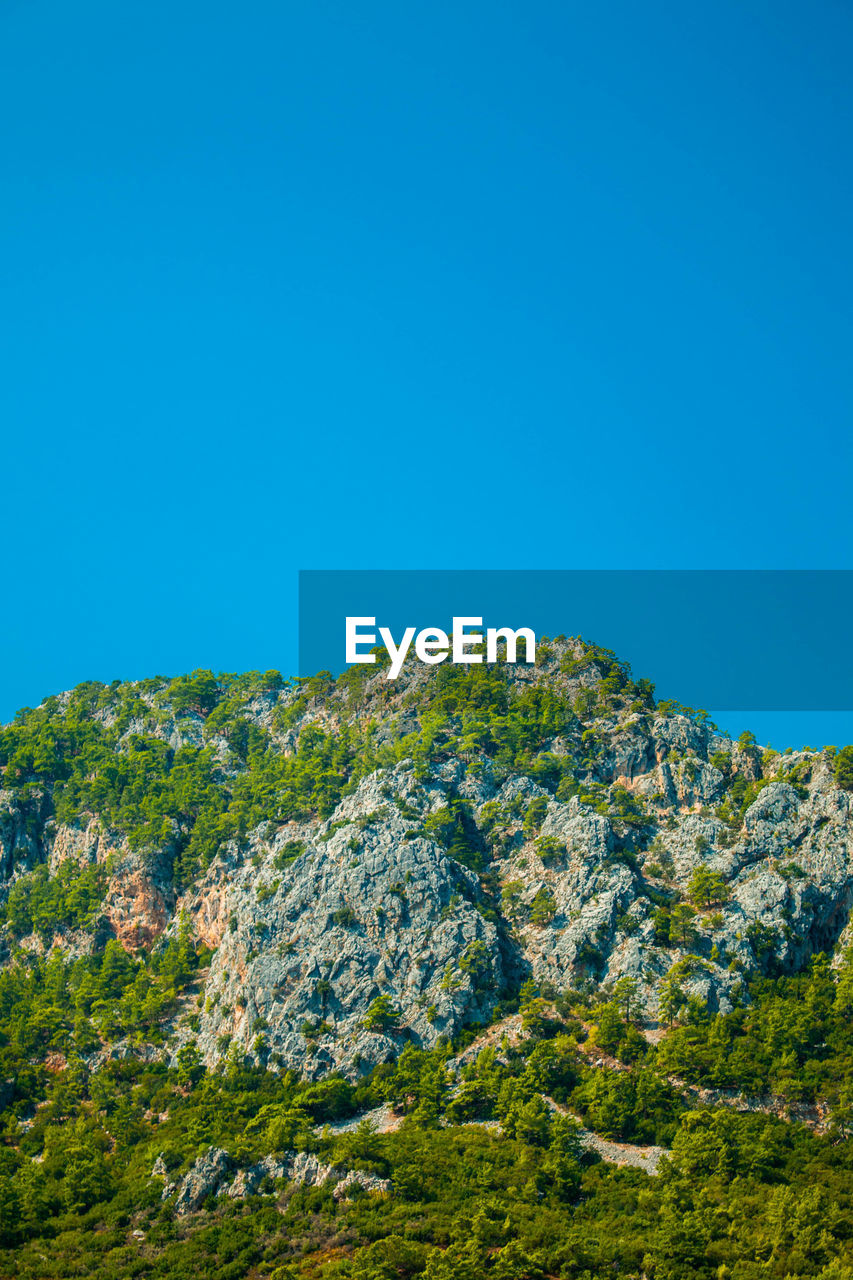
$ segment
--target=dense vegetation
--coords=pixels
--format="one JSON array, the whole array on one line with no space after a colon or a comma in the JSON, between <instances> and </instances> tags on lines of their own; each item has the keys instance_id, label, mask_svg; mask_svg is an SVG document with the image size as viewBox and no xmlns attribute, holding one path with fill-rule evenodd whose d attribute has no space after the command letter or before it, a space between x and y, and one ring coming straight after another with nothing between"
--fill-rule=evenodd
<instances>
[{"instance_id":1,"label":"dense vegetation","mask_svg":"<svg viewBox=\"0 0 853 1280\"><path fill-rule=\"evenodd\" d=\"M0 1030L7 1095L0 1152L0 1274L27 1277L307 1277L367 1280L424 1275L427 1279L646 1276L661 1280L701 1277L847 1276L853 1263L853 1155L848 1141L853 1044L849 1015L850 964L835 977L821 958L799 979L760 983L749 1008L675 1029L656 1049L642 1039L639 1054L619 1008L571 993L546 1001L530 986L522 994L523 1040L498 1042L477 1052L451 1088L450 1044L425 1053L412 1047L356 1085L335 1077L313 1084L247 1066L234 1050L216 1071L205 1071L188 1045L174 1069L130 1055L89 1071L79 1053L87 1035L117 1019L133 1026L148 991L162 999L191 983L198 960L185 936L140 968L111 949L84 973L55 955L29 973L0 974ZM246 1201L212 1197L191 1218L175 1220L152 1168L158 1155L174 1180L213 1144L244 1165L271 1151L299 1150L391 1179L392 1194L336 1201L330 1188L267 1184ZM812 1097L830 1107L826 1136L770 1115L686 1106L668 1072L716 1083L734 1055L738 1071L756 1087L777 1087L806 1065L796 1097ZM658 1177L605 1165L581 1147L572 1111L604 1137L671 1147ZM402 1122L395 1132L379 1133L367 1122L335 1135L327 1125L382 1104L392 1107ZM606 1026L631 1065L595 1070L589 1064Z\"/></svg>"},{"instance_id":2,"label":"dense vegetation","mask_svg":"<svg viewBox=\"0 0 853 1280\"><path fill-rule=\"evenodd\" d=\"M0 761L4 785L18 789L25 801L44 790L57 822L72 821L89 812L126 833L133 848L157 847L172 852L177 878L184 883L208 863L224 840L241 838L261 822L332 811L346 782L356 779L370 764L369 752L363 750L356 762L359 735L346 729L334 735L309 727L300 734L298 750L291 756L273 748L271 736L239 713L249 699L274 692L283 684L277 672L262 676L216 678L203 672L171 682L147 681L117 689L91 684L76 688L64 704L50 698L36 710L20 713L13 724L0 731ZM155 731L165 724L183 726L192 740L174 748ZM279 708L278 723L282 729L298 709L299 699L288 708ZM223 762L210 742L221 739L225 747Z\"/></svg>"}]
</instances>

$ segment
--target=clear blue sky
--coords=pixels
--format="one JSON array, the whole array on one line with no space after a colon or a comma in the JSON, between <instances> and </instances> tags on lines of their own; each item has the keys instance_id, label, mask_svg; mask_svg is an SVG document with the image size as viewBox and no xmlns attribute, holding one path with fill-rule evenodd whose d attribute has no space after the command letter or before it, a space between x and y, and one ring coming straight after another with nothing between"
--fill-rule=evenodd
<instances>
[{"instance_id":1,"label":"clear blue sky","mask_svg":"<svg viewBox=\"0 0 853 1280\"><path fill-rule=\"evenodd\" d=\"M7 0L0 12L2 414L0 717L80 680L193 669L295 668L295 577L298 567L851 567L851 137L853 10L838 0L698 3L309 3Z\"/></svg>"}]
</instances>

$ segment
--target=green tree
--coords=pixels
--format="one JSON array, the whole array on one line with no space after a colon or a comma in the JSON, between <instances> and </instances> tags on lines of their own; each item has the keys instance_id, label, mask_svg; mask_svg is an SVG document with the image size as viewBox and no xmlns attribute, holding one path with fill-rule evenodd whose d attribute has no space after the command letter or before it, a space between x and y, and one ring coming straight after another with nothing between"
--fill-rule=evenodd
<instances>
[{"instance_id":1,"label":"green tree","mask_svg":"<svg viewBox=\"0 0 853 1280\"><path fill-rule=\"evenodd\" d=\"M375 1032L386 1033L395 1028L400 1017L400 1012L394 1005L392 999L389 995L383 995L376 998L368 1010L363 1021L363 1025L366 1030Z\"/></svg>"},{"instance_id":2,"label":"green tree","mask_svg":"<svg viewBox=\"0 0 853 1280\"><path fill-rule=\"evenodd\" d=\"M841 964L838 969L834 1007L838 1012L847 1014L853 1011L853 945L845 949Z\"/></svg>"},{"instance_id":3,"label":"green tree","mask_svg":"<svg viewBox=\"0 0 853 1280\"><path fill-rule=\"evenodd\" d=\"M730 895L730 891L721 874L710 870L707 866L703 865L696 868L691 875L688 885L688 892L693 901L700 906L709 907L716 903L724 903Z\"/></svg>"},{"instance_id":4,"label":"green tree","mask_svg":"<svg viewBox=\"0 0 853 1280\"><path fill-rule=\"evenodd\" d=\"M22 1209L19 1192L12 1178L0 1174L0 1245L9 1246L15 1243L18 1238L21 1226L22 1216Z\"/></svg>"},{"instance_id":5,"label":"green tree","mask_svg":"<svg viewBox=\"0 0 853 1280\"><path fill-rule=\"evenodd\" d=\"M580 1162L583 1152L580 1139L580 1130L578 1124L569 1117L558 1114L552 1117L550 1144L548 1152L542 1166L543 1172L558 1196L563 1200L575 1200L580 1190L581 1176Z\"/></svg>"},{"instance_id":6,"label":"green tree","mask_svg":"<svg viewBox=\"0 0 853 1280\"><path fill-rule=\"evenodd\" d=\"M835 769L834 773L836 786L847 791L853 791L853 745L845 745L837 754L835 758Z\"/></svg>"},{"instance_id":7,"label":"green tree","mask_svg":"<svg viewBox=\"0 0 853 1280\"><path fill-rule=\"evenodd\" d=\"M606 1052L615 1053L626 1032L625 1025L621 1018L619 1008L614 1000L601 1005L597 1012L597 1026L595 1040Z\"/></svg>"},{"instance_id":8,"label":"green tree","mask_svg":"<svg viewBox=\"0 0 853 1280\"><path fill-rule=\"evenodd\" d=\"M688 947L695 938L696 932L694 923L695 911L688 903L677 903L671 910L671 934L684 948Z\"/></svg>"},{"instance_id":9,"label":"green tree","mask_svg":"<svg viewBox=\"0 0 853 1280\"><path fill-rule=\"evenodd\" d=\"M540 1038L545 1034L547 1027L547 1021L548 1003L541 997L534 997L525 1003L521 1009L521 1023L524 1034L534 1039Z\"/></svg>"},{"instance_id":10,"label":"green tree","mask_svg":"<svg viewBox=\"0 0 853 1280\"><path fill-rule=\"evenodd\" d=\"M470 975L475 990L484 990L493 985L493 970L492 961L486 946L481 940L475 940L466 949L459 961L459 967L461 971Z\"/></svg>"},{"instance_id":11,"label":"green tree","mask_svg":"<svg viewBox=\"0 0 853 1280\"><path fill-rule=\"evenodd\" d=\"M178 1051L177 1057L178 1063L178 1077L180 1082L184 1087L194 1085L204 1073L204 1066L197 1045L193 1040L188 1040Z\"/></svg>"},{"instance_id":12,"label":"green tree","mask_svg":"<svg viewBox=\"0 0 853 1280\"><path fill-rule=\"evenodd\" d=\"M639 990L639 982L630 975L626 974L621 977L614 986L613 993L614 1000L622 1007L625 1021L630 1021L632 1009L637 998Z\"/></svg>"},{"instance_id":13,"label":"green tree","mask_svg":"<svg viewBox=\"0 0 853 1280\"><path fill-rule=\"evenodd\" d=\"M531 904L530 913L530 921L536 925L545 925L552 920L556 912L556 900L550 890L543 887L536 894Z\"/></svg>"},{"instance_id":14,"label":"green tree","mask_svg":"<svg viewBox=\"0 0 853 1280\"><path fill-rule=\"evenodd\" d=\"M685 1002L686 996L679 984L675 972L671 969L660 984L658 991L659 1016L671 1028L676 1017Z\"/></svg>"},{"instance_id":15,"label":"green tree","mask_svg":"<svg viewBox=\"0 0 853 1280\"><path fill-rule=\"evenodd\" d=\"M427 1250L424 1245L407 1240L395 1233L358 1250L348 1274L355 1280L399 1280L403 1277L413 1276L423 1271ZM293 1280L298 1280L295 1269L292 1273ZM277 1276L274 1271L272 1280Z\"/></svg>"},{"instance_id":16,"label":"green tree","mask_svg":"<svg viewBox=\"0 0 853 1280\"><path fill-rule=\"evenodd\" d=\"M531 838L539 828L544 820L547 812L548 801L546 797L537 797L528 804L523 823L523 833L527 838Z\"/></svg>"},{"instance_id":17,"label":"green tree","mask_svg":"<svg viewBox=\"0 0 853 1280\"><path fill-rule=\"evenodd\" d=\"M551 1127L551 1110L539 1094L535 1094L532 1098L520 1108L515 1117L515 1137L529 1145L539 1147L546 1147L550 1141Z\"/></svg>"},{"instance_id":18,"label":"green tree","mask_svg":"<svg viewBox=\"0 0 853 1280\"><path fill-rule=\"evenodd\" d=\"M485 1270L485 1252L473 1239L462 1243L452 1243L445 1249L435 1249L430 1253L423 1275L425 1280L482 1280Z\"/></svg>"}]
</instances>

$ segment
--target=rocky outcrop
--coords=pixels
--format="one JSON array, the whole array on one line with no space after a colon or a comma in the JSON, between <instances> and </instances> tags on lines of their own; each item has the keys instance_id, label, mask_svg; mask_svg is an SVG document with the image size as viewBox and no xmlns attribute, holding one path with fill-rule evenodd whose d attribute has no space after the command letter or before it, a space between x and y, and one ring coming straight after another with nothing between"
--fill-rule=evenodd
<instances>
[{"instance_id":1,"label":"rocky outcrop","mask_svg":"<svg viewBox=\"0 0 853 1280\"><path fill-rule=\"evenodd\" d=\"M256 1035L264 1037L256 1052L317 1076L337 1067L354 1073L394 1056L409 1039L428 1046L463 1023L486 1018L505 978L498 929L480 911L482 896L477 876L451 859L432 838L411 834L411 824L388 799L386 780L375 774L341 805L295 861L278 871L274 843L261 867L214 865L186 905L190 910L205 900L208 880L218 897L228 869L230 918L211 966L206 989L209 1004L198 1041L209 1061L216 1057L222 1035L252 1046ZM383 997L400 1016L371 1026L369 1016L372 1005ZM411 787L411 774L403 770L394 778L401 791ZM480 962L476 973L465 967L465 957L476 953Z\"/></svg>"},{"instance_id":2,"label":"rocky outcrop","mask_svg":"<svg viewBox=\"0 0 853 1280\"><path fill-rule=\"evenodd\" d=\"M174 910L175 894L171 879L172 850L168 848L137 852L131 851L126 838L116 831L105 828L98 819L90 817L78 824L59 824L47 838L48 869L54 874L64 863L104 866L108 873L107 890L103 906L103 916L110 931L128 951L148 950L170 922Z\"/></svg>"},{"instance_id":3,"label":"rocky outcrop","mask_svg":"<svg viewBox=\"0 0 853 1280\"><path fill-rule=\"evenodd\" d=\"M239 1171L233 1180L224 1190L224 1194L230 1198L241 1199L257 1194L268 1180L275 1181L289 1178L292 1162L282 1161L270 1155L255 1164Z\"/></svg>"},{"instance_id":4,"label":"rocky outcrop","mask_svg":"<svg viewBox=\"0 0 853 1280\"><path fill-rule=\"evenodd\" d=\"M189 1170L178 1180L170 1182L167 1167L161 1155L157 1157L151 1171L151 1177L165 1181L161 1199L172 1203L172 1209L176 1216L183 1217L198 1210L210 1196L223 1196L233 1199L243 1199L273 1189L275 1182L287 1181L300 1186L321 1186L330 1181L336 1183L332 1194L336 1200L347 1201L361 1194L390 1194L391 1181L362 1170L347 1170L335 1165L323 1163L313 1152L287 1152L279 1156L269 1155L252 1165L238 1169L232 1157L221 1148L211 1147L195 1160Z\"/></svg>"},{"instance_id":5,"label":"rocky outcrop","mask_svg":"<svg viewBox=\"0 0 853 1280\"><path fill-rule=\"evenodd\" d=\"M737 837L704 807L663 811L652 847L631 850L632 833L577 795L562 803L529 779L515 776L501 780L486 760L473 769L455 760L424 780L406 763L366 778L325 823L300 827L305 848L291 863L280 857L294 830L256 841L252 861L221 855L183 903L204 938L220 939L207 982L199 1045L210 1063L234 1040L268 1063L283 1063L316 1078L335 1068L352 1075L396 1054L407 1041L428 1047L466 1022L487 1021L509 975L531 975L556 987L612 983L625 974L636 978L652 1013L661 976L680 961L682 989L725 1011L743 992L744 977L761 969L793 971L817 950L831 949L848 919L853 890L849 797L835 789L827 770L805 799L783 779L769 783L749 808ZM491 865L500 897L487 899L477 876L454 860L424 829L423 820L446 804L452 793L468 801L475 819L496 807L500 818L490 827ZM720 873L728 887L728 901L697 909L687 937L660 943L656 915L662 896L677 904L698 867ZM386 1027L369 1025L371 1006L383 996L400 1015ZM658 755L672 744L651 739L652 747L632 758L659 777ZM524 835L522 817L534 800L545 801L545 815L536 832ZM715 789L719 781L697 769L691 785ZM495 907L510 927L496 924Z\"/></svg>"},{"instance_id":6,"label":"rocky outcrop","mask_svg":"<svg viewBox=\"0 0 853 1280\"><path fill-rule=\"evenodd\" d=\"M169 876L169 861L162 854L153 856L130 854L114 867L109 883L103 910L110 927L116 937L128 951L147 950L164 931L172 918L175 901L175 894Z\"/></svg>"},{"instance_id":7,"label":"rocky outcrop","mask_svg":"<svg viewBox=\"0 0 853 1280\"><path fill-rule=\"evenodd\" d=\"M337 1166L323 1163L314 1153L300 1152L287 1159L287 1175L290 1180L301 1186L321 1186L331 1179L337 1179L345 1172Z\"/></svg>"},{"instance_id":8,"label":"rocky outcrop","mask_svg":"<svg viewBox=\"0 0 853 1280\"><path fill-rule=\"evenodd\" d=\"M209 1196L217 1194L222 1184L232 1173L235 1166L230 1156L221 1148L212 1147L195 1161L186 1174L176 1183L166 1184L161 1197L166 1200L175 1195L173 1209L177 1216L184 1216L199 1209ZM153 1174L160 1177L159 1166L155 1163Z\"/></svg>"},{"instance_id":9,"label":"rocky outcrop","mask_svg":"<svg viewBox=\"0 0 853 1280\"><path fill-rule=\"evenodd\" d=\"M392 1185L391 1180L381 1178L376 1175L359 1170L352 1170L333 1188L333 1198L338 1201L344 1201L352 1199L359 1194L386 1195L390 1193Z\"/></svg>"},{"instance_id":10,"label":"rocky outcrop","mask_svg":"<svg viewBox=\"0 0 853 1280\"><path fill-rule=\"evenodd\" d=\"M69 861L79 865L93 864L104 865L128 853L127 843L119 833L106 830L98 819L90 816L88 820L82 819L79 824L59 824L49 840L48 865L51 873L55 873L62 864Z\"/></svg>"}]
</instances>

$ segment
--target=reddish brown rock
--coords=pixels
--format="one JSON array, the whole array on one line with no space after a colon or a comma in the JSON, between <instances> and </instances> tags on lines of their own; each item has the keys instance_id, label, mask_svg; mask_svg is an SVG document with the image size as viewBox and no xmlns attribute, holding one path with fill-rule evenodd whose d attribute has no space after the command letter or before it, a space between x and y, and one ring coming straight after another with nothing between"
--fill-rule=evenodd
<instances>
[{"instance_id":1,"label":"reddish brown rock","mask_svg":"<svg viewBox=\"0 0 853 1280\"><path fill-rule=\"evenodd\" d=\"M149 948L165 929L171 917L170 903L153 876L144 868L132 865L121 868L111 880L104 906L104 912L118 940L127 951L134 951Z\"/></svg>"}]
</instances>

